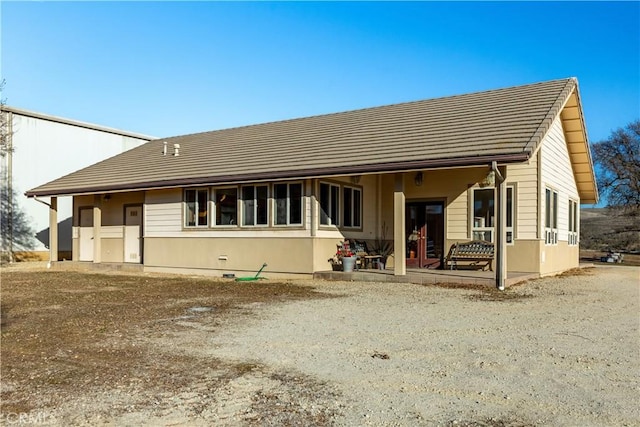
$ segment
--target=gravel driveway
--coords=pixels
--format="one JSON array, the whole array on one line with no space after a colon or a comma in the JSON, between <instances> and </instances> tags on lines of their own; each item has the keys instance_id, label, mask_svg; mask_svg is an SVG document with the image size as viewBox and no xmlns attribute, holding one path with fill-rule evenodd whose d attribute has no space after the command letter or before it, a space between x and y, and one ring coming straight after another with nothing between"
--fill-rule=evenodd
<instances>
[{"instance_id":1,"label":"gravel driveway","mask_svg":"<svg viewBox=\"0 0 640 427\"><path fill-rule=\"evenodd\" d=\"M213 282L202 279L63 274L5 276L3 305L8 304L8 320L3 326L3 378L1 392L14 400L14 406L0 418L0 424L30 423L43 425L256 426L436 426L456 427L595 426L640 426L640 267L599 267L559 277L530 281L501 293L492 289L381 283L302 281L293 284ZM22 415L15 405L24 395L32 397L25 407L42 408ZM49 344L47 340L54 331L63 335ZM75 333L77 340L65 340Z\"/></svg>"},{"instance_id":2,"label":"gravel driveway","mask_svg":"<svg viewBox=\"0 0 640 427\"><path fill-rule=\"evenodd\" d=\"M258 315L248 322L230 325L213 334L194 330L171 338L199 355L254 363L261 367L219 389L212 414L219 425L243 425L243 420L276 425L277 417L259 419L247 406L251 396L261 395L273 405L282 405L283 412L291 404L330 414L330 422L340 425L410 426L414 425L437 426L611 426L640 425L639 339L640 269L621 267L592 269L575 275L533 281L511 289L505 299L492 292L401 284L326 282L307 283L322 292L333 294L336 298L293 302L267 307L251 307ZM279 389L274 372L314 380L306 396L297 391Z\"/></svg>"}]
</instances>

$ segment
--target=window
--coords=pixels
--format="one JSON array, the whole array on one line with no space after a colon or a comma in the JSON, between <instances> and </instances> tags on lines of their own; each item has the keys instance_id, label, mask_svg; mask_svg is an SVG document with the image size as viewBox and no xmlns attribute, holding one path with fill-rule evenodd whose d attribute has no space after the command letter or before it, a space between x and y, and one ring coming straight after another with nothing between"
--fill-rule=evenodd
<instances>
[{"instance_id":1,"label":"window","mask_svg":"<svg viewBox=\"0 0 640 427\"><path fill-rule=\"evenodd\" d=\"M568 231L568 245L578 245L578 204L576 201L569 199L569 215L568 222L569 226Z\"/></svg>"},{"instance_id":2,"label":"window","mask_svg":"<svg viewBox=\"0 0 640 427\"><path fill-rule=\"evenodd\" d=\"M237 225L237 188L223 188L215 190L215 225Z\"/></svg>"},{"instance_id":3,"label":"window","mask_svg":"<svg viewBox=\"0 0 640 427\"><path fill-rule=\"evenodd\" d=\"M185 191L185 227L193 227L208 226L208 190L204 189L190 189Z\"/></svg>"},{"instance_id":4,"label":"window","mask_svg":"<svg viewBox=\"0 0 640 427\"><path fill-rule=\"evenodd\" d=\"M491 242L495 241L495 188L474 188L472 193L473 201L472 236L473 240L483 240ZM506 191L506 219L505 223L506 241L508 244L512 244L514 239L514 231L515 205L514 200L515 190L513 186L507 186Z\"/></svg>"},{"instance_id":5,"label":"window","mask_svg":"<svg viewBox=\"0 0 640 427\"><path fill-rule=\"evenodd\" d=\"M242 186L243 220L243 225L247 226L268 225L267 200L268 196L267 186Z\"/></svg>"},{"instance_id":6,"label":"window","mask_svg":"<svg viewBox=\"0 0 640 427\"><path fill-rule=\"evenodd\" d=\"M274 192L275 216L275 225L302 225L302 183L293 183L291 184L274 184L273 188Z\"/></svg>"},{"instance_id":7,"label":"window","mask_svg":"<svg viewBox=\"0 0 640 427\"><path fill-rule=\"evenodd\" d=\"M362 198L360 189L349 187L343 187L343 226L357 228L361 227Z\"/></svg>"},{"instance_id":8,"label":"window","mask_svg":"<svg viewBox=\"0 0 640 427\"><path fill-rule=\"evenodd\" d=\"M552 244L557 244L558 238L557 220L558 218L557 212L558 206L558 193L546 187L545 194L545 244L551 245Z\"/></svg>"},{"instance_id":9,"label":"window","mask_svg":"<svg viewBox=\"0 0 640 427\"><path fill-rule=\"evenodd\" d=\"M506 244L513 244L514 236L514 218L515 214L514 203L514 187L508 185L506 188L507 197L506 204L506 222L505 226L506 230Z\"/></svg>"},{"instance_id":10,"label":"window","mask_svg":"<svg viewBox=\"0 0 640 427\"><path fill-rule=\"evenodd\" d=\"M494 202L495 192L493 188L487 189L473 189L473 217L472 240L483 240L491 242L493 241L494 228Z\"/></svg>"},{"instance_id":11,"label":"window","mask_svg":"<svg viewBox=\"0 0 640 427\"><path fill-rule=\"evenodd\" d=\"M339 225L338 217L339 207L339 186L326 183L320 183L320 224L325 225Z\"/></svg>"}]
</instances>

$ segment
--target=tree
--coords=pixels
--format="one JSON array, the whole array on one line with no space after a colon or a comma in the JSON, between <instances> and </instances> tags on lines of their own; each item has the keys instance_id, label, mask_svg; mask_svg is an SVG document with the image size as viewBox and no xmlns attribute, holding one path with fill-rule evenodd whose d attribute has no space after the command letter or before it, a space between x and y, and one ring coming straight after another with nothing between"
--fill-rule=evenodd
<instances>
[{"instance_id":1,"label":"tree","mask_svg":"<svg viewBox=\"0 0 640 427\"><path fill-rule=\"evenodd\" d=\"M34 248L34 231L27 216L18 203L19 198L12 184L11 165L13 152L12 139L8 115L4 110L5 99L0 96L0 158L2 165L1 171L0 196L0 248L2 255L1 260L4 261L6 257L10 262L13 261L13 251L18 250L29 250ZM5 82L3 79L0 83L0 94L4 88Z\"/></svg>"},{"instance_id":2,"label":"tree","mask_svg":"<svg viewBox=\"0 0 640 427\"><path fill-rule=\"evenodd\" d=\"M4 253L17 250L30 250L34 248L34 238L35 232L26 214L16 202L18 196L14 190L12 195L3 183L0 189L0 227L1 235L0 240L1 248ZM10 256L13 254L6 254Z\"/></svg>"},{"instance_id":3,"label":"tree","mask_svg":"<svg viewBox=\"0 0 640 427\"><path fill-rule=\"evenodd\" d=\"M640 216L640 119L630 123L624 128L618 129L611 134L608 139L599 142L594 145L594 156L597 168L597 183L602 195L607 197L608 206L617 210L626 215L635 216Z\"/></svg>"},{"instance_id":4,"label":"tree","mask_svg":"<svg viewBox=\"0 0 640 427\"><path fill-rule=\"evenodd\" d=\"M2 107L4 107L5 103L5 99L0 95L0 157L4 159L12 150L12 147L10 146L9 133L9 125L6 112L4 112ZM0 94L4 91L5 81L4 79L0 81Z\"/></svg>"}]
</instances>

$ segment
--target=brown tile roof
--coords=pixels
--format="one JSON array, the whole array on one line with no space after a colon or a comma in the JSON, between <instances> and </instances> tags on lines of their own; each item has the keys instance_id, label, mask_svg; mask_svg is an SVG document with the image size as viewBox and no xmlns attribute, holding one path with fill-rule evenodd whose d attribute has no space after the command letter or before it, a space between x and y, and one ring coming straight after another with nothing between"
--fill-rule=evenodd
<instances>
[{"instance_id":1,"label":"brown tile roof","mask_svg":"<svg viewBox=\"0 0 640 427\"><path fill-rule=\"evenodd\" d=\"M253 180L401 171L422 168L489 164L493 159L503 163L525 161L535 150L568 98L577 86L576 80L572 78L482 92L364 109L228 129L155 140L133 149L28 191L27 196L62 195L248 181ZM179 156L173 156L173 144L180 144ZM166 140L167 155L163 156L163 144Z\"/></svg>"}]
</instances>

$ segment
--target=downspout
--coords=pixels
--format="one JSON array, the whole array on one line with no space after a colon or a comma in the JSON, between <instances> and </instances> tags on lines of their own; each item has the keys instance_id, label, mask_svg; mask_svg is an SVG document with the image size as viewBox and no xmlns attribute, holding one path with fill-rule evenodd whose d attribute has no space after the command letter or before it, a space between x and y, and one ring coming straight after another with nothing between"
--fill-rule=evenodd
<instances>
[{"instance_id":1,"label":"downspout","mask_svg":"<svg viewBox=\"0 0 640 427\"><path fill-rule=\"evenodd\" d=\"M506 193L505 178L498 169L496 160L491 163L491 170L495 173L497 190L496 204L495 209L497 209L497 222L496 245L496 274L495 276L497 289L501 291L505 290L506 272L506 237L505 233L506 213Z\"/></svg>"},{"instance_id":2,"label":"downspout","mask_svg":"<svg viewBox=\"0 0 640 427\"><path fill-rule=\"evenodd\" d=\"M38 198L37 196L33 196L33 198L34 200L47 206L50 208L51 208L51 204L39 199Z\"/></svg>"}]
</instances>

